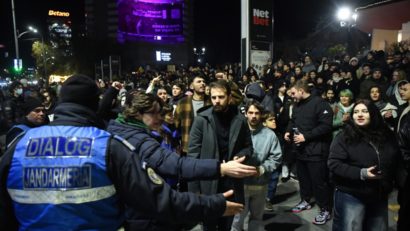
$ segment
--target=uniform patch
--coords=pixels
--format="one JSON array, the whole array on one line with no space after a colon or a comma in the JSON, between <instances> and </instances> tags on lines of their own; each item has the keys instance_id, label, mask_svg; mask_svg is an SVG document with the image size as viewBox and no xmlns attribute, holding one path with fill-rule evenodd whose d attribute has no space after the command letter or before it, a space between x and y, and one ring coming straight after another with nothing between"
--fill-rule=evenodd
<instances>
[{"instance_id":1,"label":"uniform patch","mask_svg":"<svg viewBox=\"0 0 410 231\"><path fill-rule=\"evenodd\" d=\"M163 184L163 179L158 175L157 175L153 169L148 167L147 169L147 173L150 179L154 184L161 185Z\"/></svg>"}]
</instances>

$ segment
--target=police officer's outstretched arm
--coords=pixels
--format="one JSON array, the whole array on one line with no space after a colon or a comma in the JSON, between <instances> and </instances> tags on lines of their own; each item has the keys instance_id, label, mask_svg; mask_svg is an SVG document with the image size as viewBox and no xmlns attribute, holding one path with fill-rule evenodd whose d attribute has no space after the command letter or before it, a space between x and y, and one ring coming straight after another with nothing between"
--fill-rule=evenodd
<instances>
[{"instance_id":1,"label":"police officer's outstretched arm","mask_svg":"<svg viewBox=\"0 0 410 231\"><path fill-rule=\"evenodd\" d=\"M214 220L221 216L240 212L242 205L234 203L227 202L222 194L210 196L199 195L191 193L182 193L172 190L148 165L144 170L142 161L137 154L129 150L117 140L112 140L111 147L107 162L109 176L111 177L115 186L120 200L129 207L133 208L147 216L160 221L172 224L197 221Z\"/></svg>"},{"instance_id":2,"label":"police officer's outstretched arm","mask_svg":"<svg viewBox=\"0 0 410 231\"><path fill-rule=\"evenodd\" d=\"M229 201L226 201L226 208L224 213L223 216L232 216L241 212L242 212L244 206L243 205L243 204L233 202ZM233 189L228 191L223 193L223 195L226 199L227 198L231 197L234 193Z\"/></svg>"}]
</instances>

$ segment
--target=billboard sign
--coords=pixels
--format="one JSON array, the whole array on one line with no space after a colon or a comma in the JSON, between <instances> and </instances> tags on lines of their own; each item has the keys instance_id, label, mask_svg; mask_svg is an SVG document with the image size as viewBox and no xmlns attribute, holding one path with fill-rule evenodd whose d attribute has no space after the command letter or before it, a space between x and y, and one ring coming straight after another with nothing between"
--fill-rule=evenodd
<instances>
[{"instance_id":1,"label":"billboard sign","mask_svg":"<svg viewBox=\"0 0 410 231\"><path fill-rule=\"evenodd\" d=\"M167 43L175 43L184 42L183 29L183 20L184 0L141 0L137 1L133 0L118 0L118 19L119 23L118 28L118 42L133 41L141 41Z\"/></svg>"},{"instance_id":2,"label":"billboard sign","mask_svg":"<svg viewBox=\"0 0 410 231\"><path fill-rule=\"evenodd\" d=\"M273 36L273 1L250 0L249 3L249 26L250 40L255 41L272 42Z\"/></svg>"}]
</instances>

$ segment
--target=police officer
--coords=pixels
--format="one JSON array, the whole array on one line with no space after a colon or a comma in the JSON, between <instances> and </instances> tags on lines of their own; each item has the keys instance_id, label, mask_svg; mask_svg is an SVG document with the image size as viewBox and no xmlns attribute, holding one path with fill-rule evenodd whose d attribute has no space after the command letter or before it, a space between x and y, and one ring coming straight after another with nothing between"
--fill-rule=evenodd
<instances>
[{"instance_id":1,"label":"police officer","mask_svg":"<svg viewBox=\"0 0 410 231\"><path fill-rule=\"evenodd\" d=\"M22 112L23 110L24 116L20 120L18 124L14 125L7 133L6 138L6 145L9 145L15 137L16 137L21 133L30 129L31 128L38 127L47 123L48 123L48 119L45 113L45 109L40 100L34 97L27 97L22 107Z\"/></svg>"},{"instance_id":2,"label":"police officer","mask_svg":"<svg viewBox=\"0 0 410 231\"><path fill-rule=\"evenodd\" d=\"M48 125L28 130L12 143L0 162L0 227L6 227L10 230L116 230L124 224L124 208L132 208L146 212L147 216L152 216L160 221L173 224L188 220L197 221L217 218L222 215L229 216L241 212L243 205L227 201L224 197L232 196L232 191L217 195L207 196L176 192L170 189L158 175L133 152L134 147L125 141L103 130L103 124L95 114L98 104L99 91L94 81L85 76L75 75L68 79L61 88L60 103L55 110L55 120ZM146 230L143 226L139 230Z\"/></svg>"}]
</instances>

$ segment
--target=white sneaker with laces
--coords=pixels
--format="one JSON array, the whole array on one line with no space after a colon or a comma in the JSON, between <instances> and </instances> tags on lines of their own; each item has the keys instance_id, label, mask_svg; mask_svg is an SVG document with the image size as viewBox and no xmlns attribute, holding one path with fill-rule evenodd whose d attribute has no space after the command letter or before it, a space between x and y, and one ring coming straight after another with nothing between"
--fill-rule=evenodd
<instances>
[{"instance_id":1,"label":"white sneaker with laces","mask_svg":"<svg viewBox=\"0 0 410 231\"><path fill-rule=\"evenodd\" d=\"M321 225L325 224L329 219L330 221L331 217L330 212L325 209L321 209L319 213L314 219L312 223L314 224Z\"/></svg>"}]
</instances>

